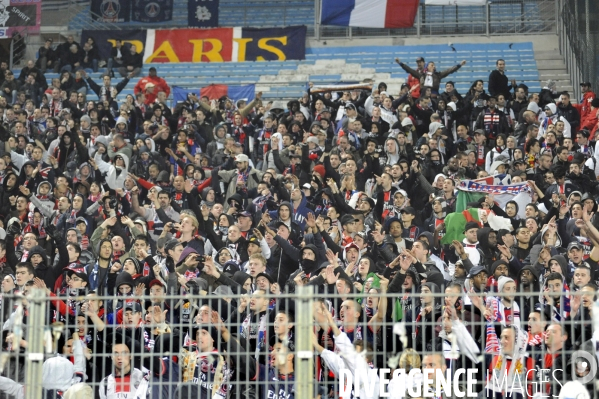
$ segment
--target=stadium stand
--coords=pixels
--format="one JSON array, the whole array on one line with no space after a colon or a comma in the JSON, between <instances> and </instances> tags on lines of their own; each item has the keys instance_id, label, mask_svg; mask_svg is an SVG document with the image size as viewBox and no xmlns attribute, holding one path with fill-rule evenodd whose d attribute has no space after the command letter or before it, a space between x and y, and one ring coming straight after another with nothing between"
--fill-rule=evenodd
<instances>
[{"instance_id":1,"label":"stadium stand","mask_svg":"<svg viewBox=\"0 0 599 399\"><path fill-rule=\"evenodd\" d=\"M257 84L257 90L263 91L266 99L291 99L301 97L306 88L306 82L311 81L318 84L351 83L360 82L365 79L373 79L376 83L383 81L388 84L391 92L399 92L400 85L405 81L407 74L392 61L396 56L411 64L419 56L436 61L440 70L448 68L465 59L468 63L451 77L460 93L465 93L474 79L487 80L489 74L495 67L495 61L499 58L505 58L510 77L529 86L531 91L540 91L539 74L534 60L532 43L516 43L510 47L510 43L480 44L459 44L456 52L446 45L345 47L314 47L306 49L306 61L272 61L216 64L212 63L146 64L141 75L145 75L150 67L156 67L171 86L188 87L200 87L215 83L224 84ZM129 84L121 93L120 99L133 92L133 85ZM89 75L94 79L99 79L102 72ZM47 73L48 82L58 74Z\"/></svg>"}]
</instances>

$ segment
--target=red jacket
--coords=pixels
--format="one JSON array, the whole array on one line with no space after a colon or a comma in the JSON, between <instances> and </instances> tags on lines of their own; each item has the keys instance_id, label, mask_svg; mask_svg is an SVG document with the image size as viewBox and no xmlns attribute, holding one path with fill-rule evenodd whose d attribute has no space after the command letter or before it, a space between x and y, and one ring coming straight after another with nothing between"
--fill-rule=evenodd
<instances>
[{"instance_id":1,"label":"red jacket","mask_svg":"<svg viewBox=\"0 0 599 399\"><path fill-rule=\"evenodd\" d=\"M590 139L595 141L595 133L597 129L598 125L599 119L597 115L599 113L599 109L592 109L588 112L586 117L581 119L580 129L588 129L591 133Z\"/></svg>"},{"instance_id":2,"label":"red jacket","mask_svg":"<svg viewBox=\"0 0 599 399\"><path fill-rule=\"evenodd\" d=\"M134 93L137 94L141 92L145 93L145 104L148 105L155 102L158 92L163 91L165 92L167 97L170 95L170 88L164 79L159 77L153 77L147 76L140 79L134 88ZM145 89L146 83L152 83L155 85L154 89L152 93L147 92Z\"/></svg>"},{"instance_id":3,"label":"red jacket","mask_svg":"<svg viewBox=\"0 0 599 399\"><path fill-rule=\"evenodd\" d=\"M580 114L581 120L582 121L587 117L591 110L591 103L596 96L594 92L590 91L589 91L585 93L584 92L583 98L580 104L573 104L574 107L578 110Z\"/></svg>"}]
</instances>

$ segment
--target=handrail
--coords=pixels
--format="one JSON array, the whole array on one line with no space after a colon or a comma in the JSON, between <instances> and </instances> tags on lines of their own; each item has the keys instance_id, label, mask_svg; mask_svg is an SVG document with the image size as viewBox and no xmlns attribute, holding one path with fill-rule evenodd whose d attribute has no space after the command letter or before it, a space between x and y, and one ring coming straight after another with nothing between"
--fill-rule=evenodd
<instances>
[{"instance_id":1,"label":"handrail","mask_svg":"<svg viewBox=\"0 0 599 399\"><path fill-rule=\"evenodd\" d=\"M16 35L20 35L21 40L19 41L24 42L23 50L16 54L15 53L15 45L18 44L16 40L11 40L10 46L10 50L9 69L13 69L14 64L18 63L23 57L17 57L20 55L24 55L26 51L26 46L27 38L29 37L28 28L26 27L16 28L12 35L12 39L14 39Z\"/></svg>"}]
</instances>

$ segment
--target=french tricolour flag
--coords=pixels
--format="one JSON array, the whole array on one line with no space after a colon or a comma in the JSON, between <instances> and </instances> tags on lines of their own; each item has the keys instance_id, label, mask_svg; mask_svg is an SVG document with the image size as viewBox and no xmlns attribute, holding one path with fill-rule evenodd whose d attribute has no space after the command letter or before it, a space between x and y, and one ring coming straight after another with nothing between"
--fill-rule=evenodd
<instances>
[{"instance_id":1,"label":"french tricolour flag","mask_svg":"<svg viewBox=\"0 0 599 399\"><path fill-rule=\"evenodd\" d=\"M320 20L322 25L332 25L362 27L381 28L405 28L413 26L415 17L418 9L419 0L322 0L321 16Z\"/></svg>"}]
</instances>

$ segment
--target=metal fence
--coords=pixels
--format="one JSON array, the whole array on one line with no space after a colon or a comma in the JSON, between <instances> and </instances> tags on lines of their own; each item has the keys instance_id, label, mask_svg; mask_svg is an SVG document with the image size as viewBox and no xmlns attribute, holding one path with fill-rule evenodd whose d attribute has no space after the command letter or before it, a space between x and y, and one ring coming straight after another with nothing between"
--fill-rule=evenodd
<instances>
[{"instance_id":1,"label":"metal fence","mask_svg":"<svg viewBox=\"0 0 599 399\"><path fill-rule=\"evenodd\" d=\"M470 369L477 380L473 389L482 393L489 384L486 373L501 369L502 355L520 359L529 393L540 388L557 396L561 385L572 380L581 380L589 390L594 390L592 379L598 369L594 348L585 355L599 319L592 319L595 291L582 290L568 295L571 317L563 317L566 296L561 289L552 296L545 292L517 292L508 317L507 305L489 293L486 298L447 287L445 293L423 288L419 292L378 293L373 285L362 294L339 294L334 283L325 289L299 286L290 294L265 294L259 290L247 296L193 291L186 295L166 295L153 289L146 297L135 291L133 296L100 296L75 292L49 298L45 291L29 287L23 296L3 296L3 345L0 354L0 391L14 395L19 391L29 398L41 398L42 390L54 389L64 392L73 384L80 382L74 389L89 389L93 397L130 397L119 393L135 392L135 398L339 398L339 376L359 373L358 364L369 364L373 370L430 368L430 360L439 359L434 368L449 369L452 377L461 369ZM353 349L337 335L338 325L358 348ZM557 306L534 307L545 296ZM406 397L392 383L394 397ZM380 386L388 383L373 376ZM542 381L548 374L552 380L547 383Z\"/></svg>"},{"instance_id":2,"label":"metal fence","mask_svg":"<svg viewBox=\"0 0 599 399\"><path fill-rule=\"evenodd\" d=\"M559 0L559 17L558 30L560 41L560 51L563 56L574 86L575 93L580 97L580 82L590 82L595 92L599 86L599 27L595 22L599 13L599 8L596 1L588 0Z\"/></svg>"}]
</instances>

